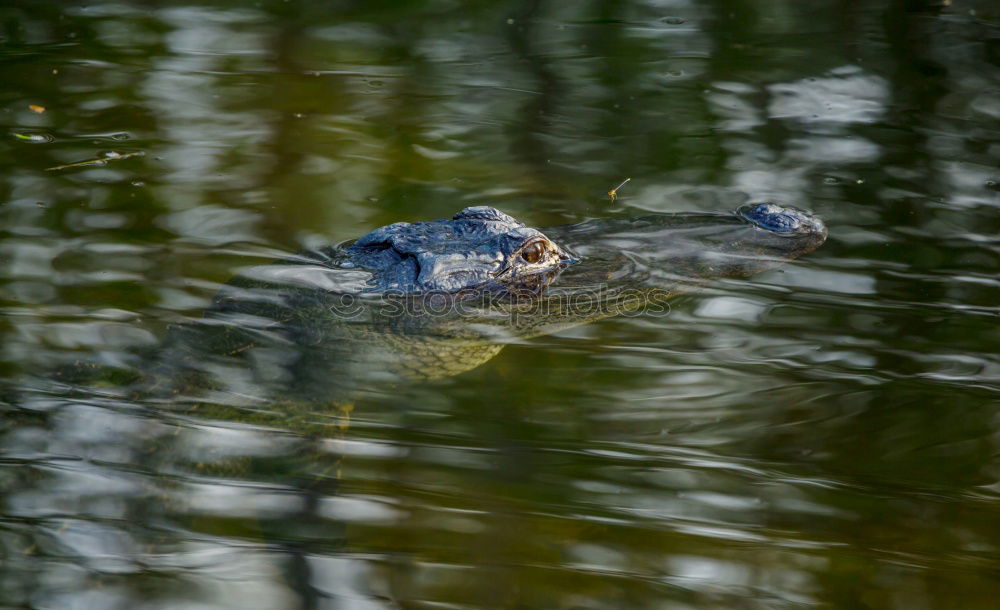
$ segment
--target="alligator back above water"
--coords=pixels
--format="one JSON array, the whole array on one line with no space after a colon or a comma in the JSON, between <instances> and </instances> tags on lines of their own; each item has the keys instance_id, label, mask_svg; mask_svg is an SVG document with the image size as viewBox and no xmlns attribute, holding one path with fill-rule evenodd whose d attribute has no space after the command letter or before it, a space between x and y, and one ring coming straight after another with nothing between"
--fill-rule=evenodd
<instances>
[{"instance_id":1,"label":"alligator back above water","mask_svg":"<svg viewBox=\"0 0 1000 610\"><path fill-rule=\"evenodd\" d=\"M241 396L253 400L296 394L324 400L344 400L374 381L403 378L436 378L460 373L493 358L511 340L546 334L625 312L663 311L665 300L717 278L745 277L767 270L818 248L826 238L826 226L809 212L760 202L723 214L692 213L647 215L628 219L603 219L536 230L489 206L466 208L447 221L391 224L351 242L307 252L270 264L248 268L222 288L203 318L179 325L171 333L168 350L171 376L199 378L191 387L212 388L215 395Z\"/></svg>"}]
</instances>

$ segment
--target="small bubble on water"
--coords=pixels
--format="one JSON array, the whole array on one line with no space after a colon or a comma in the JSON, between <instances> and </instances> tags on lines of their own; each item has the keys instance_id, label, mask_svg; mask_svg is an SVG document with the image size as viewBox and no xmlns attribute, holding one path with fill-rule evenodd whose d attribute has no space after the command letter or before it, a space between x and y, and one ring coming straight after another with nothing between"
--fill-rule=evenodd
<instances>
[{"instance_id":1,"label":"small bubble on water","mask_svg":"<svg viewBox=\"0 0 1000 610\"><path fill-rule=\"evenodd\" d=\"M369 80L369 85L373 87L382 87L384 84L384 82L380 80L371 80L370 82Z\"/></svg>"},{"instance_id":2,"label":"small bubble on water","mask_svg":"<svg viewBox=\"0 0 1000 610\"><path fill-rule=\"evenodd\" d=\"M661 20L664 22L671 25L680 25L686 23L686 19L679 17L666 17Z\"/></svg>"},{"instance_id":3,"label":"small bubble on water","mask_svg":"<svg viewBox=\"0 0 1000 610\"><path fill-rule=\"evenodd\" d=\"M137 187L141 187L145 186L145 182L141 180L133 180L130 185Z\"/></svg>"},{"instance_id":4,"label":"small bubble on water","mask_svg":"<svg viewBox=\"0 0 1000 610\"><path fill-rule=\"evenodd\" d=\"M828 176L823 179L823 183L830 185L835 185L839 183L840 182L838 178L832 176Z\"/></svg>"}]
</instances>

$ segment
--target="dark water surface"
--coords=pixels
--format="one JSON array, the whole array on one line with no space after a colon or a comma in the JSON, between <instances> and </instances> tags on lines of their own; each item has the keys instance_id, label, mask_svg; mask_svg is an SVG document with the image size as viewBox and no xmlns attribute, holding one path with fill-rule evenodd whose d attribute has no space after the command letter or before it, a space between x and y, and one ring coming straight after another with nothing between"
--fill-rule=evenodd
<instances>
[{"instance_id":1,"label":"dark water surface","mask_svg":"<svg viewBox=\"0 0 1000 610\"><path fill-rule=\"evenodd\" d=\"M743 608L996 608L1000 585L1000 9L989 1L608 1L56 2L7 0L0 12L0 608L516 608L520 609ZM371 384L349 416L219 392L216 409L193 409L182 401L137 399L128 389L173 322L199 317L220 285L241 268L311 246L338 242L390 222L441 219L468 205L489 203L537 227L629 213L729 210L752 198L809 208L827 221L830 239L820 250L782 269L675 300L670 315L613 319L514 344L471 372L428 382ZM61 371L102 371L84 382ZM605 192L630 176L614 204ZM95 158L105 163L48 170Z\"/></svg>"}]
</instances>

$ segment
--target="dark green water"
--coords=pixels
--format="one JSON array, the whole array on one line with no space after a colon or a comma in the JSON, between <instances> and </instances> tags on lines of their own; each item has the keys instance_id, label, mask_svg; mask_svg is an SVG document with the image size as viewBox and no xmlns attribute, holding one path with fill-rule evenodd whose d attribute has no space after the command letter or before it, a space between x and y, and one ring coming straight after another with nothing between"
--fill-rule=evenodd
<instances>
[{"instance_id":1,"label":"dark green water","mask_svg":"<svg viewBox=\"0 0 1000 610\"><path fill-rule=\"evenodd\" d=\"M787 608L996 608L1000 587L1000 12L991 1L609 1L55 2L6 0L0 10L0 608L449 608L588 609ZM286 418L278 403L207 413L162 401L131 400L123 389L141 350L155 350L170 323L199 316L221 283L246 265L355 236L388 222L441 219L470 204L490 204L538 227L630 212L728 210L748 199L770 199L814 210L830 227L826 246L785 268L678 299L668 316L615 319L512 345L478 369L434 382L375 386L358 400L346 432L330 413ZM123 379L78 385L52 375L71 362L120 371ZM98 166L45 169L108 156L123 155ZM614 204L605 193L628 176Z\"/></svg>"}]
</instances>

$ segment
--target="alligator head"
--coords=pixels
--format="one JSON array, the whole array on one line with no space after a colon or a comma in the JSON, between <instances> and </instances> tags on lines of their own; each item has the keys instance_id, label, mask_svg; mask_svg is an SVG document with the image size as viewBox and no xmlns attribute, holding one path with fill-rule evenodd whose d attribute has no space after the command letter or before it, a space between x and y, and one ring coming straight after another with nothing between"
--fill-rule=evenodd
<instances>
[{"instance_id":1,"label":"alligator head","mask_svg":"<svg viewBox=\"0 0 1000 610\"><path fill-rule=\"evenodd\" d=\"M374 272L366 291L372 293L419 294L432 292L457 293L483 292L524 295L540 293L565 266L574 262L572 257L542 233L491 207L479 206L464 209L447 221L408 223L401 222L375 229L346 248L349 258L340 267L361 267Z\"/></svg>"},{"instance_id":2,"label":"alligator head","mask_svg":"<svg viewBox=\"0 0 1000 610\"><path fill-rule=\"evenodd\" d=\"M658 273L687 278L729 276L748 276L817 248L827 236L823 222L803 211L770 203L745 204L733 214L659 214L627 220L599 220L548 229L562 244L490 206L468 207L446 221L393 224L376 229L345 248L338 264L341 269L362 268L372 273L363 291L372 294L419 295L429 293L512 295L520 298L540 297L567 267L582 260L569 252L581 252L584 264L568 273L559 283L564 290L604 286L617 275L636 287L638 266L659 267ZM614 259L625 265L630 269L608 269Z\"/></svg>"}]
</instances>

